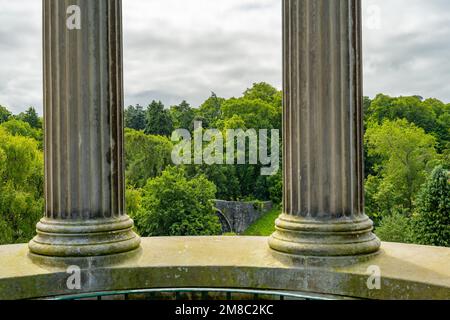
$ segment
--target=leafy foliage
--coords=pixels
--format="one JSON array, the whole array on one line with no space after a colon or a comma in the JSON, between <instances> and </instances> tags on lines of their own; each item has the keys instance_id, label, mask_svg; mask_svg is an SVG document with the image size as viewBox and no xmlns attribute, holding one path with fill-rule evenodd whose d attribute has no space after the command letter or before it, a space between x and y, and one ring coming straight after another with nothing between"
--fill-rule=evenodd
<instances>
[{"instance_id":1,"label":"leafy foliage","mask_svg":"<svg viewBox=\"0 0 450 320\"><path fill-rule=\"evenodd\" d=\"M260 99L252 100L244 98L232 98L223 103L222 107L223 119L223 126L221 127L232 128L236 126L226 126L227 120L234 119L239 119L243 121L243 123L239 124L239 128L246 129L266 129L281 128L281 112L273 105Z\"/></svg>"},{"instance_id":2,"label":"leafy foliage","mask_svg":"<svg viewBox=\"0 0 450 320\"><path fill-rule=\"evenodd\" d=\"M450 247L450 173L439 165L432 173L427 182L423 187L418 198L417 208L413 219L414 223L413 226L416 243L426 245L430 245Z\"/></svg>"},{"instance_id":3,"label":"leafy foliage","mask_svg":"<svg viewBox=\"0 0 450 320\"><path fill-rule=\"evenodd\" d=\"M126 170L126 177L129 185L136 187L143 187L149 178L153 178L159 176L163 171L171 162L172 143L166 137L147 135L142 132L129 129L127 129L125 135L125 148Z\"/></svg>"},{"instance_id":4,"label":"leafy foliage","mask_svg":"<svg viewBox=\"0 0 450 320\"><path fill-rule=\"evenodd\" d=\"M420 97L416 96L410 97L399 97L395 98L380 94L373 100L368 108L367 115L368 122L376 122L380 124L387 120L394 121L400 119L404 119L420 128L424 129L427 134L431 134L436 137L438 144L438 149L441 150L450 140L450 110L449 106L436 99L430 99L424 100Z\"/></svg>"},{"instance_id":5,"label":"leafy foliage","mask_svg":"<svg viewBox=\"0 0 450 320\"><path fill-rule=\"evenodd\" d=\"M212 93L211 97L206 100L197 110L197 115L198 119L203 121L204 128L217 128L217 122L221 119L222 115L222 105L226 100L222 98L217 97L216 93Z\"/></svg>"},{"instance_id":6,"label":"leafy foliage","mask_svg":"<svg viewBox=\"0 0 450 320\"><path fill-rule=\"evenodd\" d=\"M30 240L34 236L36 223L42 217L43 211L43 157L41 152L38 147L38 142L31 138L19 136L13 136L4 129L0 127L0 236L0 244L25 242Z\"/></svg>"},{"instance_id":7,"label":"leafy foliage","mask_svg":"<svg viewBox=\"0 0 450 320\"><path fill-rule=\"evenodd\" d=\"M383 240L422 243L415 236L427 233L418 229L417 224L412 221L417 219L417 211L421 201L420 191L431 171L437 164L442 163L444 168L450 169L450 110L449 106L436 99L424 99L418 96L408 97L391 97L380 94L373 101L366 97L364 101L366 134L365 149L366 155L365 159L366 177L365 189L366 193L366 211L374 221ZM407 235L410 231L413 235L408 239ZM416 212L414 220L410 217Z\"/></svg>"},{"instance_id":8,"label":"leafy foliage","mask_svg":"<svg viewBox=\"0 0 450 320\"><path fill-rule=\"evenodd\" d=\"M42 129L42 121L35 109L31 107L22 113L17 116L17 119L27 123L33 128L36 129Z\"/></svg>"},{"instance_id":9,"label":"leafy foliage","mask_svg":"<svg viewBox=\"0 0 450 320\"><path fill-rule=\"evenodd\" d=\"M240 182L237 175L235 166L221 165L189 165L185 167L186 174L188 178L194 178L200 175L204 175L208 180L214 183L217 189L216 195L218 199L229 200L238 200L241 194L240 187Z\"/></svg>"},{"instance_id":10,"label":"leafy foliage","mask_svg":"<svg viewBox=\"0 0 450 320\"><path fill-rule=\"evenodd\" d=\"M145 133L151 135L171 136L173 129L173 123L168 111L164 107L164 105L160 102L153 101L148 107L146 111L146 122Z\"/></svg>"},{"instance_id":11,"label":"leafy foliage","mask_svg":"<svg viewBox=\"0 0 450 320\"><path fill-rule=\"evenodd\" d=\"M215 199L216 188L213 183L207 180L205 176L201 175L189 180L186 177L183 168L170 167L164 171L160 177L149 180L143 191L142 204L142 208L135 217L138 230L143 236L188 236L211 235L220 234L221 230L221 226L219 220L214 211L211 199Z\"/></svg>"},{"instance_id":12,"label":"leafy foliage","mask_svg":"<svg viewBox=\"0 0 450 320\"><path fill-rule=\"evenodd\" d=\"M377 228L375 232L379 238L383 241L390 242L407 243L411 243L413 238L413 234L411 222L411 219L400 213L394 212L393 214L385 217L382 221L380 227Z\"/></svg>"},{"instance_id":13,"label":"leafy foliage","mask_svg":"<svg viewBox=\"0 0 450 320\"><path fill-rule=\"evenodd\" d=\"M124 117L125 127L128 128L136 130L145 130L146 126L146 113L142 106L138 105L136 107L132 106L130 106L126 109L124 113Z\"/></svg>"},{"instance_id":14,"label":"leafy foliage","mask_svg":"<svg viewBox=\"0 0 450 320\"><path fill-rule=\"evenodd\" d=\"M261 100L277 107L281 107L282 101L282 96L281 92L269 84L264 82L260 82L262 83L257 83L253 84L252 88L247 89L244 93L243 97L248 100Z\"/></svg>"},{"instance_id":15,"label":"leafy foliage","mask_svg":"<svg viewBox=\"0 0 450 320\"><path fill-rule=\"evenodd\" d=\"M220 225L209 201L215 197L226 200L271 200L276 204L282 201L282 170L276 176L260 176L261 165L188 165L170 169L172 144L168 139L174 128L185 128L191 130L193 121L202 121L204 128L231 129L281 129L282 93L267 83L256 83L239 97L224 99L213 93L199 108L193 108L185 101L166 110L163 103L154 101L145 109L138 105L125 109L126 141L125 147L127 188L126 193L126 210L136 219L138 230L144 235L207 235L220 233ZM366 139L365 143L366 211L375 222L377 234L385 241L412 242L423 244L449 246L449 196L447 172L450 168L450 105L435 99L424 99L418 96L406 97L391 97L381 94L372 99L364 97ZM43 158L42 121L33 107L16 116L0 105L0 243L27 242L34 234L35 225L43 213ZM273 221L282 209L267 215L246 234L269 235L273 230Z\"/></svg>"},{"instance_id":16,"label":"leafy foliage","mask_svg":"<svg viewBox=\"0 0 450 320\"><path fill-rule=\"evenodd\" d=\"M276 175L268 177L268 189L270 196L270 200L275 204L280 205L282 204L283 186L283 172L280 170Z\"/></svg>"},{"instance_id":17,"label":"leafy foliage","mask_svg":"<svg viewBox=\"0 0 450 320\"><path fill-rule=\"evenodd\" d=\"M367 192L367 213L387 214L393 210L401 211L405 209L412 212L416 195L428 174L437 163L439 158L435 148L437 140L431 135L426 134L423 129L419 128L405 120L398 120L394 121L386 121L381 125L374 123L369 125L366 134L366 141L369 151L369 155L377 155L383 160L374 169L378 176L369 176L366 183Z\"/></svg>"},{"instance_id":18,"label":"leafy foliage","mask_svg":"<svg viewBox=\"0 0 450 320\"><path fill-rule=\"evenodd\" d=\"M190 107L190 106L186 101L182 101L181 104L171 107L169 112L173 125L174 129L185 129L190 131L194 130L193 123L196 116L194 109Z\"/></svg>"},{"instance_id":19,"label":"leafy foliage","mask_svg":"<svg viewBox=\"0 0 450 320\"><path fill-rule=\"evenodd\" d=\"M32 138L39 142L40 149L43 149L43 135L42 130L33 128L29 123L16 119L12 119L8 121L1 124L0 127L4 128L10 134L14 136L20 136Z\"/></svg>"},{"instance_id":20,"label":"leafy foliage","mask_svg":"<svg viewBox=\"0 0 450 320\"><path fill-rule=\"evenodd\" d=\"M140 189L135 189L131 187L127 187L125 196L126 200L126 212L131 216L135 216L138 214L142 207L141 208L142 198L142 190Z\"/></svg>"},{"instance_id":21,"label":"leafy foliage","mask_svg":"<svg viewBox=\"0 0 450 320\"><path fill-rule=\"evenodd\" d=\"M7 121L11 118L12 114L11 112L10 112L4 107L0 105L0 124Z\"/></svg>"}]
</instances>

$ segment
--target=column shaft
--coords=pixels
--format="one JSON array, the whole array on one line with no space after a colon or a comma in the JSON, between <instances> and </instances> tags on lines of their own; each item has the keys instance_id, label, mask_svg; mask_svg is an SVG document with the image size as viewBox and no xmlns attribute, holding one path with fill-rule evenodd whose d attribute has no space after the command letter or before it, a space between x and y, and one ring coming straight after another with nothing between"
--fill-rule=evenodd
<instances>
[{"instance_id":1,"label":"column shaft","mask_svg":"<svg viewBox=\"0 0 450 320\"><path fill-rule=\"evenodd\" d=\"M30 244L31 251L36 254L56 256L81 256L100 255L122 252L134 249L139 245L139 239L132 230L133 222L126 214L124 206L123 118L122 37L121 0L78 0L74 1L52 0L43 0L44 86L45 150L45 178L46 210L44 219L37 226L38 235ZM69 28L67 21L72 17L79 20L79 28ZM75 5L79 7L79 12L67 9Z\"/></svg>"},{"instance_id":2,"label":"column shaft","mask_svg":"<svg viewBox=\"0 0 450 320\"><path fill-rule=\"evenodd\" d=\"M284 212L277 221L277 230L270 240L272 249L290 254L326 256L353 255L378 251L379 241L372 233L372 223L364 213L363 162L362 72L361 67L361 0L283 0L283 36L284 122L283 130L284 138Z\"/></svg>"}]
</instances>

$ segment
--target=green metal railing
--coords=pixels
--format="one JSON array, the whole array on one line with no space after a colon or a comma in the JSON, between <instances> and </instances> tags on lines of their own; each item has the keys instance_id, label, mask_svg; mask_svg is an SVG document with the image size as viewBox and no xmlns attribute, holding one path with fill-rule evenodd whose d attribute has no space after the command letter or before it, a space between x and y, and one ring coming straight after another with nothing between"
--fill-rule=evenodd
<instances>
[{"instance_id":1,"label":"green metal railing","mask_svg":"<svg viewBox=\"0 0 450 320\"><path fill-rule=\"evenodd\" d=\"M161 288L157 289L125 290L119 291L101 292L62 296L49 298L46 300L273 300L341 300L350 298L335 296L328 296L317 294L294 292L288 292L264 290L228 289L213 288Z\"/></svg>"}]
</instances>

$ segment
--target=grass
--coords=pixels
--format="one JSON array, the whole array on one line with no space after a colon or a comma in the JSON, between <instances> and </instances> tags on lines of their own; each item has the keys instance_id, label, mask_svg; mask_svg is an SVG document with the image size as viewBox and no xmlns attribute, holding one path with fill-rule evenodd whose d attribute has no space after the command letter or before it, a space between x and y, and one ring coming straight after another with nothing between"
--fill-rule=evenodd
<instances>
[{"instance_id":1,"label":"grass","mask_svg":"<svg viewBox=\"0 0 450 320\"><path fill-rule=\"evenodd\" d=\"M244 233L245 236L270 236L275 230L275 221L281 213L281 207L274 207L272 210L263 216L248 228Z\"/></svg>"}]
</instances>

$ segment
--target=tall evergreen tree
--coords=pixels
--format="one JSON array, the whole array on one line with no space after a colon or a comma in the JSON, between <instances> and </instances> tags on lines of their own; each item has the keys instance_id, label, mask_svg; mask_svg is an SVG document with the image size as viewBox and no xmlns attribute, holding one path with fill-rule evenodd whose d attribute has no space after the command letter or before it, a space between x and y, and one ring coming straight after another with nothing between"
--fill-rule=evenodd
<instances>
[{"instance_id":1,"label":"tall evergreen tree","mask_svg":"<svg viewBox=\"0 0 450 320\"><path fill-rule=\"evenodd\" d=\"M219 97L212 91L211 97L206 100L199 108L197 111L197 117L203 121L203 126L206 128L213 128L217 127L217 123L221 118L222 114L221 111L221 107L225 99Z\"/></svg>"},{"instance_id":2,"label":"tall evergreen tree","mask_svg":"<svg viewBox=\"0 0 450 320\"><path fill-rule=\"evenodd\" d=\"M6 122L11 118L12 114L4 107L0 105L0 124L4 122Z\"/></svg>"},{"instance_id":3,"label":"tall evergreen tree","mask_svg":"<svg viewBox=\"0 0 450 320\"><path fill-rule=\"evenodd\" d=\"M420 244L450 247L450 173L442 167L437 167L433 172L427 182L424 186L418 198L416 214L414 216L414 235L417 240L416 242Z\"/></svg>"},{"instance_id":4,"label":"tall evergreen tree","mask_svg":"<svg viewBox=\"0 0 450 320\"><path fill-rule=\"evenodd\" d=\"M130 106L126 109L124 113L125 123L125 127L136 130L140 131L141 130L145 130L146 124L146 114L144 108L138 104L136 107L132 106Z\"/></svg>"},{"instance_id":5,"label":"tall evergreen tree","mask_svg":"<svg viewBox=\"0 0 450 320\"><path fill-rule=\"evenodd\" d=\"M178 105L170 107L170 114L174 128L179 129L186 129L192 131L193 129L193 122L195 118L195 110L184 100Z\"/></svg>"},{"instance_id":6,"label":"tall evergreen tree","mask_svg":"<svg viewBox=\"0 0 450 320\"><path fill-rule=\"evenodd\" d=\"M157 102L153 101L148 107L146 111L146 118L145 133L148 134L166 136L170 136L173 130L173 126L171 118L168 111L164 107L161 101Z\"/></svg>"},{"instance_id":7,"label":"tall evergreen tree","mask_svg":"<svg viewBox=\"0 0 450 320\"><path fill-rule=\"evenodd\" d=\"M18 115L18 119L22 121L26 122L33 128L37 129L41 129L42 127L42 121L35 109L36 108L31 107L24 112Z\"/></svg>"}]
</instances>

